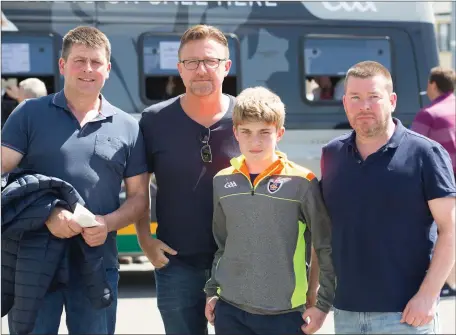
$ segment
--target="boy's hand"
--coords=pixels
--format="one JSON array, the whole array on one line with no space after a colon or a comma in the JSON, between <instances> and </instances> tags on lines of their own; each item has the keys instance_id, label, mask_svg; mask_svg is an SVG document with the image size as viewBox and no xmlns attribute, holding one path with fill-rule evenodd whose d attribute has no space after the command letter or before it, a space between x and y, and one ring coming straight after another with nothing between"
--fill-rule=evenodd
<instances>
[{"instance_id":1,"label":"boy's hand","mask_svg":"<svg viewBox=\"0 0 456 335\"><path fill-rule=\"evenodd\" d=\"M315 307L311 307L311 308L305 310L305 311L302 316L303 319L305 323L301 328L304 333L307 334L312 334L319 330L321 327L327 315L327 313L325 313L319 309Z\"/></svg>"},{"instance_id":2,"label":"boy's hand","mask_svg":"<svg viewBox=\"0 0 456 335\"><path fill-rule=\"evenodd\" d=\"M209 297L206 299L205 314L206 317L209 323L213 326L214 326L215 314L214 315L215 306L218 300L218 297L216 296L212 296L214 297Z\"/></svg>"}]
</instances>

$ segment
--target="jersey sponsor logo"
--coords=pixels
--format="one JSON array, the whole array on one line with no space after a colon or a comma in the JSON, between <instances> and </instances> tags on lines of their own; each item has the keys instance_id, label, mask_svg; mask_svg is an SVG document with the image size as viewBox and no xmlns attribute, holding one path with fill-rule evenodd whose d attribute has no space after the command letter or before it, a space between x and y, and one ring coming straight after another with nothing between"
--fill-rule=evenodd
<instances>
[{"instance_id":1,"label":"jersey sponsor logo","mask_svg":"<svg viewBox=\"0 0 456 335\"><path fill-rule=\"evenodd\" d=\"M273 177L268 181L267 188L269 193L272 194L276 193L282 186L284 183L290 180L291 180L291 178L283 177Z\"/></svg>"},{"instance_id":2,"label":"jersey sponsor logo","mask_svg":"<svg viewBox=\"0 0 456 335\"><path fill-rule=\"evenodd\" d=\"M230 182L225 183L224 187L227 188L232 188L237 187L237 185L234 181L230 181Z\"/></svg>"}]
</instances>

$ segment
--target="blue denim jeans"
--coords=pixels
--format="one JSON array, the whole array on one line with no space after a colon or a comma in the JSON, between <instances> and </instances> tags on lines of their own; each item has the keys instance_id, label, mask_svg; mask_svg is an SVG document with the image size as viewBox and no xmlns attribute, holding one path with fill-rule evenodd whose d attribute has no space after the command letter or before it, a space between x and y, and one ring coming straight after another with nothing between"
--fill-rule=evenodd
<instances>
[{"instance_id":1,"label":"blue denim jeans","mask_svg":"<svg viewBox=\"0 0 456 335\"><path fill-rule=\"evenodd\" d=\"M414 327L405 323L400 323L403 314L399 312L384 313L372 312L353 312L341 310L334 308L334 317L335 333L338 334L438 334L439 329L438 314L429 324L418 327Z\"/></svg>"},{"instance_id":2,"label":"blue denim jeans","mask_svg":"<svg viewBox=\"0 0 456 335\"><path fill-rule=\"evenodd\" d=\"M66 321L69 334L114 334L116 321L117 299L119 273L117 268L106 269L107 280L112 290L113 296L113 302L109 307L102 309L94 309L84 292L85 289L79 276L72 274L68 286L59 290L47 293L39 310L34 329L32 334L58 334L63 308L65 305ZM11 318L13 317L10 312L8 316L10 333L14 334L11 325Z\"/></svg>"},{"instance_id":3,"label":"blue denim jeans","mask_svg":"<svg viewBox=\"0 0 456 335\"><path fill-rule=\"evenodd\" d=\"M157 304L163 321L166 334L175 334L198 335L208 334L207 323L204 312L206 299L205 294L203 290L206 282L210 276L210 270L200 269L187 265L171 257L170 262L164 267L159 269L155 269L155 276L157 296Z\"/></svg>"}]
</instances>

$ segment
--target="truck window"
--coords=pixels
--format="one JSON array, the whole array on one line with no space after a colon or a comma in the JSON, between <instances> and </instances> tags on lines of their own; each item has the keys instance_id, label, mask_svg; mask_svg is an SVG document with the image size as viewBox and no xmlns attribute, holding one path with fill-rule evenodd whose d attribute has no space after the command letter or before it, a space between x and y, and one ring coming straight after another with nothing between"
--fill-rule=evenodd
<instances>
[{"instance_id":1,"label":"truck window","mask_svg":"<svg viewBox=\"0 0 456 335\"><path fill-rule=\"evenodd\" d=\"M177 69L178 57L178 50L180 42L180 36L168 34L156 34L148 33L142 35L140 41L140 47L142 51L140 63L141 68L140 72L142 96L144 103L148 104L172 98L185 92L185 87L181 79ZM236 37L232 35L227 35L232 65L229 75L225 78L223 86L223 92L235 96L238 90L238 78L237 71L238 67L237 62L239 50L238 41Z\"/></svg>"},{"instance_id":2,"label":"truck window","mask_svg":"<svg viewBox=\"0 0 456 335\"><path fill-rule=\"evenodd\" d=\"M18 87L21 81L30 78L37 78L44 82L48 94L54 93L57 89L57 82L58 78L57 71L57 62L55 61L58 57L56 51L54 35L50 34L41 34L27 33L12 31L2 32L1 55L2 103L1 127L4 124L11 113L18 104L16 100L4 92L9 87Z\"/></svg>"},{"instance_id":3,"label":"truck window","mask_svg":"<svg viewBox=\"0 0 456 335\"><path fill-rule=\"evenodd\" d=\"M2 39L1 61L2 69L2 80L9 81L18 84L23 80L29 78L34 77L39 79L45 83L48 94L55 93L57 89L58 72L56 60L58 56L56 52L55 41L53 34L32 34L17 32L2 32Z\"/></svg>"},{"instance_id":4,"label":"truck window","mask_svg":"<svg viewBox=\"0 0 456 335\"><path fill-rule=\"evenodd\" d=\"M303 45L303 64L304 80L303 95L305 103L316 104L340 104L344 93L344 85L345 73L351 66L361 61L370 60L376 61L387 67L391 72L391 60L390 43L388 37L362 37L323 35L309 35L304 38Z\"/></svg>"}]
</instances>

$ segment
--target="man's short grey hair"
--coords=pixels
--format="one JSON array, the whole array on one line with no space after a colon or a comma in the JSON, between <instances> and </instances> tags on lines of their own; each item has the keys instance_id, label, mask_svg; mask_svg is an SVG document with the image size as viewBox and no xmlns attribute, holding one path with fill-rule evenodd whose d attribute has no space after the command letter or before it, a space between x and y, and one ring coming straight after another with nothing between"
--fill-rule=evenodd
<instances>
[{"instance_id":1,"label":"man's short grey hair","mask_svg":"<svg viewBox=\"0 0 456 335\"><path fill-rule=\"evenodd\" d=\"M37 78L29 78L24 80L19 83L19 87L23 89L24 93L24 99L37 98L48 95L47 94L47 90L45 85L43 81L42 81Z\"/></svg>"}]
</instances>

